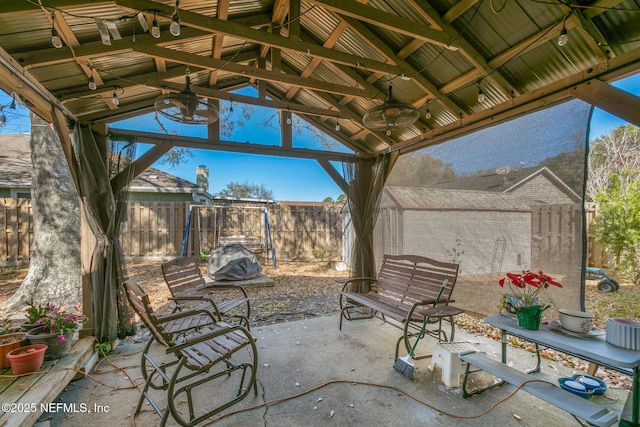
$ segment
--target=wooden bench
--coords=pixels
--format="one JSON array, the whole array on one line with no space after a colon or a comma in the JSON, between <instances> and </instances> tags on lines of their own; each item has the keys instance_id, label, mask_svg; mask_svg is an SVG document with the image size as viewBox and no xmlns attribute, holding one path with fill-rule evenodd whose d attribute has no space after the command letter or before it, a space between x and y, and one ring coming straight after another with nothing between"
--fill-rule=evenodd
<instances>
[{"instance_id":1,"label":"wooden bench","mask_svg":"<svg viewBox=\"0 0 640 427\"><path fill-rule=\"evenodd\" d=\"M467 363L463 384L463 398L469 397L474 394L478 394L505 382L519 387L531 394L585 421L591 425L605 427L614 424L618 421L618 415L598 404L564 390L554 384L542 380L538 380L530 375L509 366L478 352L468 352L459 354L460 360ZM471 365L487 372L501 380L468 393L466 386L468 375L472 372Z\"/></svg>"},{"instance_id":2,"label":"wooden bench","mask_svg":"<svg viewBox=\"0 0 640 427\"><path fill-rule=\"evenodd\" d=\"M425 332L441 341L448 341L454 338L455 330L453 316L464 311L451 306L446 310L441 309L452 301L451 296L458 275L459 265L454 263L447 263L416 255L385 255L377 278L352 278L345 281L340 296L340 331L344 320L370 319L378 315L386 322L388 318L399 322L391 325L400 327L403 331L396 344L395 358L398 358L400 343L404 341L407 352L412 348L412 340L420 333L425 317L429 317L429 323L437 327L428 327ZM352 286L359 282L369 283L371 287L367 293L358 293L351 290ZM433 304L445 279L447 283L436 308ZM442 328L443 320L451 325L449 335ZM414 360L432 356L428 355L414 356Z\"/></svg>"},{"instance_id":3,"label":"wooden bench","mask_svg":"<svg viewBox=\"0 0 640 427\"><path fill-rule=\"evenodd\" d=\"M0 412L0 426L25 427L32 426L44 412L43 412L56 398L74 378L78 373L96 353L94 347L96 341L94 337L86 337L75 342L69 352L61 358L56 360L45 362L39 372L25 375L15 378L10 368L0 370L0 375L5 376L0 379L0 401L9 404L12 410Z\"/></svg>"},{"instance_id":4,"label":"wooden bench","mask_svg":"<svg viewBox=\"0 0 640 427\"><path fill-rule=\"evenodd\" d=\"M198 309L207 309L213 312L219 320L234 318L239 319L239 323L249 329L249 319L251 311L250 301L244 288L234 284L219 284L205 281L199 266L200 260L196 257L179 257L162 264L162 270L165 281L172 295L169 299L175 303L178 310L186 307L193 308L199 302ZM235 295L231 298L226 299L216 298L216 291L229 290Z\"/></svg>"}]
</instances>

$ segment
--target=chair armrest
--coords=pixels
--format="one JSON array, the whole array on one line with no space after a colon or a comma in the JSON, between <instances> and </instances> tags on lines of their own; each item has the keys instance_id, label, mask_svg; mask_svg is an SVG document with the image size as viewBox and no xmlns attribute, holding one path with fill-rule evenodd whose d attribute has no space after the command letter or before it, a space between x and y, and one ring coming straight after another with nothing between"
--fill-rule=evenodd
<instances>
[{"instance_id":1,"label":"chair armrest","mask_svg":"<svg viewBox=\"0 0 640 427\"><path fill-rule=\"evenodd\" d=\"M169 297L168 300L176 302L177 309L180 309L178 302L182 301L193 301L208 302L218 318L222 318L221 317L219 310L214 300L208 296L202 295L204 296L185 296ZM190 309L193 311L199 309ZM207 311L209 310L204 310Z\"/></svg>"},{"instance_id":2,"label":"chair armrest","mask_svg":"<svg viewBox=\"0 0 640 427\"><path fill-rule=\"evenodd\" d=\"M203 315L209 317L212 321L213 324L218 323L218 321L211 311L206 310L202 309L192 309L190 310L182 311L160 316L156 316L156 320L160 323L165 323L171 321L193 316L198 316Z\"/></svg>"},{"instance_id":3,"label":"chair armrest","mask_svg":"<svg viewBox=\"0 0 640 427\"><path fill-rule=\"evenodd\" d=\"M240 291L246 299L248 297L245 289L241 285L233 284L219 284L212 282L207 282L202 286L197 288L197 290L210 291L208 292L214 291L217 289L235 289Z\"/></svg>"}]
</instances>

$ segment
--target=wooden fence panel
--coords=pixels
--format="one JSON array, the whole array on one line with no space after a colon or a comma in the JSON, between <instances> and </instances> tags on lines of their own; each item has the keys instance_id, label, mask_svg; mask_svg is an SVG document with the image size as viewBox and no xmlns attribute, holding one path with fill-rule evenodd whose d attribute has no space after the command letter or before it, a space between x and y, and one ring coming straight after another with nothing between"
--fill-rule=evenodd
<instances>
[{"instance_id":1,"label":"wooden fence panel","mask_svg":"<svg viewBox=\"0 0 640 427\"><path fill-rule=\"evenodd\" d=\"M562 265L571 264L580 265L581 260L582 230L582 213L580 205L540 205L533 208L532 217L532 265L543 265L551 267L557 264Z\"/></svg>"},{"instance_id":2,"label":"wooden fence panel","mask_svg":"<svg viewBox=\"0 0 640 427\"><path fill-rule=\"evenodd\" d=\"M30 200L26 199L0 198L0 222L2 226L0 233L0 265L5 266L11 266L28 264L32 248L33 240L33 234L32 211Z\"/></svg>"}]
</instances>

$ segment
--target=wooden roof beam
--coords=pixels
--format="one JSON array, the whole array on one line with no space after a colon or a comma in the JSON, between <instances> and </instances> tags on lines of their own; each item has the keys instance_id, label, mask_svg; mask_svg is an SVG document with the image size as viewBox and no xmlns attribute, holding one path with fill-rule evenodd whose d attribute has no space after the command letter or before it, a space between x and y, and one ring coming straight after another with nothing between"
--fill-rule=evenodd
<instances>
[{"instance_id":1,"label":"wooden roof beam","mask_svg":"<svg viewBox=\"0 0 640 427\"><path fill-rule=\"evenodd\" d=\"M224 39L224 34L214 34L212 41L212 53L211 57L219 60L222 55L222 50ZM217 18L224 21L228 21L230 0L218 0L217 7ZM209 86L215 86L217 82L218 76L217 69L209 72Z\"/></svg>"},{"instance_id":2,"label":"wooden roof beam","mask_svg":"<svg viewBox=\"0 0 640 427\"><path fill-rule=\"evenodd\" d=\"M342 0L308 0L312 3L317 4L330 11L362 21L379 27L415 38L423 39L427 42L435 45L449 48L454 47L450 42L449 36L441 31L426 27L421 23L413 21L407 19L364 4L353 2L346 2Z\"/></svg>"},{"instance_id":3,"label":"wooden roof beam","mask_svg":"<svg viewBox=\"0 0 640 427\"><path fill-rule=\"evenodd\" d=\"M287 148L251 143L231 141L224 141L216 139L208 139L174 135L166 135L119 129L110 129L109 135L112 139L142 143L156 144L161 143L168 143L173 146L197 149L202 149L216 151L237 152L241 153L287 157L309 159L325 159L329 161L352 161L361 156L349 153L341 153L309 149Z\"/></svg>"},{"instance_id":4,"label":"wooden roof beam","mask_svg":"<svg viewBox=\"0 0 640 427\"><path fill-rule=\"evenodd\" d=\"M432 17L451 38L456 41L459 46L459 52L476 68L481 70L486 79L491 82L494 87L501 91L503 95L507 98L519 95L513 86L500 74L496 72L495 68L490 67L485 58L464 37L448 23L441 19L437 11L426 0L411 0L415 8L423 9L425 13Z\"/></svg>"},{"instance_id":5,"label":"wooden roof beam","mask_svg":"<svg viewBox=\"0 0 640 427\"><path fill-rule=\"evenodd\" d=\"M358 21L345 16L345 21L351 26L353 30L360 35L363 39L377 46L385 46L384 55L388 60L396 63L401 67L405 68L406 72L395 74L398 75L403 74L411 78L414 82L419 87L429 96L437 100L446 109L457 117L461 114L465 115L464 110L448 98L439 92L438 88L427 79L415 70L412 66L402 59L398 58L393 51L386 46L379 38ZM377 79L380 77L374 73L371 77ZM370 82L368 78L366 82Z\"/></svg>"},{"instance_id":6,"label":"wooden roof beam","mask_svg":"<svg viewBox=\"0 0 640 427\"><path fill-rule=\"evenodd\" d=\"M341 36L348 27L348 25L341 19L339 23L336 27L325 41L323 44L323 47L328 48L333 48ZM309 77L321 62L321 59L314 57L300 74L301 77ZM300 88L295 86L289 90L285 96L288 99L292 99Z\"/></svg>"},{"instance_id":7,"label":"wooden roof beam","mask_svg":"<svg viewBox=\"0 0 640 427\"><path fill-rule=\"evenodd\" d=\"M134 46L134 51L153 57L162 57L177 63L211 69L223 69L228 72L249 78L254 78L300 86L315 90L343 95L348 95L361 96L360 89L342 85L334 84L312 79L280 73L275 73L271 71L250 67L202 56L154 46L136 46Z\"/></svg>"},{"instance_id":8,"label":"wooden roof beam","mask_svg":"<svg viewBox=\"0 0 640 427\"><path fill-rule=\"evenodd\" d=\"M447 12L441 17L445 22L449 24L458 18L468 10L474 6L480 0L460 0L451 6Z\"/></svg>"},{"instance_id":9,"label":"wooden roof beam","mask_svg":"<svg viewBox=\"0 0 640 427\"><path fill-rule=\"evenodd\" d=\"M354 67L358 62L371 71L377 71L392 75L409 74L411 70L406 68L362 57L354 56L347 53L325 48L319 45L291 39L280 35L259 30L235 23L201 15L187 11L181 11L181 24L214 33L222 33L259 44L298 52L322 58L321 59ZM156 8L167 14L172 13L173 8L169 6L149 0L115 0L120 7L133 11L137 11L147 8Z\"/></svg>"}]
</instances>

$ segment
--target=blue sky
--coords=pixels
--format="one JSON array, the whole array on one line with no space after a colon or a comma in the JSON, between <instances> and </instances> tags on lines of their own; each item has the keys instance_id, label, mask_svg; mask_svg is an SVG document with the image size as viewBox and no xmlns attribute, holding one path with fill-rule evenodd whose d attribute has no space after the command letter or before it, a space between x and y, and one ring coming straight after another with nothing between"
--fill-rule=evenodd
<instances>
[{"instance_id":1,"label":"blue sky","mask_svg":"<svg viewBox=\"0 0 640 427\"><path fill-rule=\"evenodd\" d=\"M315 161L204 150L192 150L194 157L175 169L156 163L155 167L195 183L195 169L200 165L208 166L210 183L209 192L214 194L225 188L228 183L233 182L256 184L272 190L276 200L303 201L320 201L327 197L337 198L342 192L335 183ZM6 117L6 124L0 128L0 133L30 132L28 110L18 105L16 110L10 109L11 97L0 91L0 105L4 105L3 111ZM236 130L229 139L237 141L249 141L270 145L279 143L279 132L276 126L268 127L260 126L259 134ZM590 137L594 138L607 133L612 129L627 122L596 108L592 116ZM615 82L614 86L640 97L640 74ZM161 133L159 124L151 117L134 121L128 126ZM307 135L294 139L294 147L316 147ZM203 131L204 126L188 126L190 135L196 136ZM261 125L269 114L255 114ZM163 122L168 131L175 130L171 123Z\"/></svg>"}]
</instances>

